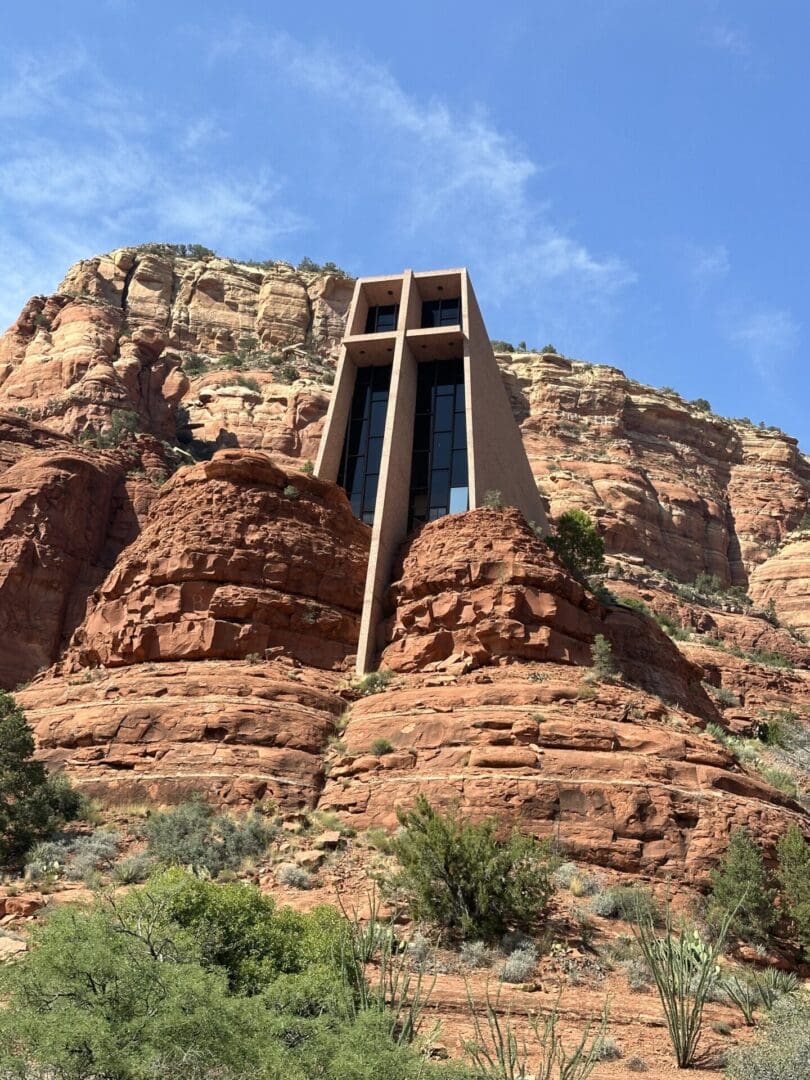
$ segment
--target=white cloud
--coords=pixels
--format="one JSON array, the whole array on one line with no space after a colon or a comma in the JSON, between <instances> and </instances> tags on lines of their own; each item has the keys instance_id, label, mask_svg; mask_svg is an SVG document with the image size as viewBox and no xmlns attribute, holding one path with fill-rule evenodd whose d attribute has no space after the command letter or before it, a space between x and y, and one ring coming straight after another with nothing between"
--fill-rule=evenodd
<instances>
[{"instance_id":1,"label":"white cloud","mask_svg":"<svg viewBox=\"0 0 810 1080\"><path fill-rule=\"evenodd\" d=\"M520 290L527 298L527 308L543 312L544 330L580 331L592 318L602 322L619 291L636 279L632 269L618 256L594 252L553 217L552 210L532 190L543 170L506 131L500 130L482 110L455 111L441 100L423 100L407 92L386 68L357 57L336 55L332 48L304 45L283 33L264 38L241 27L228 34L208 55L213 64L226 54L230 64L238 51L253 57L252 67L270 72L268 79L283 77L341 115L342 132L353 148L375 162L371 198L388 196L395 207L391 229L398 239L404 235L415 255L429 239L431 250L445 249L447 265L473 265L479 291L485 291L489 302Z\"/></svg>"},{"instance_id":2,"label":"white cloud","mask_svg":"<svg viewBox=\"0 0 810 1080\"><path fill-rule=\"evenodd\" d=\"M727 335L730 342L745 352L756 370L766 382L771 383L776 377L780 364L797 350L800 337L800 327L788 309L768 307L751 311L728 325Z\"/></svg>"},{"instance_id":3,"label":"white cloud","mask_svg":"<svg viewBox=\"0 0 810 1080\"><path fill-rule=\"evenodd\" d=\"M723 22L708 24L704 29L704 42L709 46L718 50L726 52L740 59L747 59L752 55L753 50L747 33L742 29Z\"/></svg>"},{"instance_id":4,"label":"white cloud","mask_svg":"<svg viewBox=\"0 0 810 1080\"><path fill-rule=\"evenodd\" d=\"M731 268L728 251L724 244L709 246L703 246L693 245L687 248L686 255L687 271L693 283L701 293L719 281L727 277Z\"/></svg>"}]
</instances>

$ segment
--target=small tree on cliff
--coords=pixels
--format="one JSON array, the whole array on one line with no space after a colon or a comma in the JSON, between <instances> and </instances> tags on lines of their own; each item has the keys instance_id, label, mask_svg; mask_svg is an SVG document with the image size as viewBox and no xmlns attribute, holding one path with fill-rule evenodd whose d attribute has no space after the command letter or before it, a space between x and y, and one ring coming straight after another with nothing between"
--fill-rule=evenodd
<instances>
[{"instance_id":1,"label":"small tree on cliff","mask_svg":"<svg viewBox=\"0 0 810 1080\"><path fill-rule=\"evenodd\" d=\"M603 572L605 568L604 559L605 544L590 516L584 511L577 509L564 512L558 519L556 533L548 538L547 542L569 569L579 578Z\"/></svg>"},{"instance_id":2,"label":"small tree on cliff","mask_svg":"<svg viewBox=\"0 0 810 1080\"><path fill-rule=\"evenodd\" d=\"M32 732L21 709L9 694L0 691L0 867L15 864L32 844L48 835L61 824L76 817L81 807L81 799L61 777L49 777L43 765L33 758L35 746Z\"/></svg>"},{"instance_id":3,"label":"small tree on cliff","mask_svg":"<svg viewBox=\"0 0 810 1080\"><path fill-rule=\"evenodd\" d=\"M775 892L770 886L761 851L752 839L747 829L742 827L732 830L725 854L712 874L712 891L707 915L709 924L716 930L731 913L730 931L743 939L754 942L765 942L776 920L773 903Z\"/></svg>"}]
</instances>

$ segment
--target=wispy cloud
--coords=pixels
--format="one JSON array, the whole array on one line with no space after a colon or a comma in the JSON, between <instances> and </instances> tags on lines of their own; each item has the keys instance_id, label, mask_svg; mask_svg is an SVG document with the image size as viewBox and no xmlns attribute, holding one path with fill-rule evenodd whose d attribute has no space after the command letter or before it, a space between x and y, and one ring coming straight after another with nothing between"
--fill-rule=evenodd
<instances>
[{"instance_id":1,"label":"wispy cloud","mask_svg":"<svg viewBox=\"0 0 810 1080\"><path fill-rule=\"evenodd\" d=\"M800 338L800 326L788 309L774 307L763 307L750 312L728 323L727 336L729 341L744 352L760 376L770 385L774 383L782 363L796 352Z\"/></svg>"},{"instance_id":2,"label":"wispy cloud","mask_svg":"<svg viewBox=\"0 0 810 1080\"><path fill-rule=\"evenodd\" d=\"M474 107L462 112L437 99L424 99L407 91L388 69L357 55L337 54L331 46L304 44L285 34L263 36L248 27L236 27L213 46L208 56L213 66L240 53L250 57L253 68L268 72L268 82L281 77L340 117L341 131L361 160L373 161L373 198L387 197L391 206L391 234L406 241L415 257L429 243L431 252L443 252L446 263L474 265L477 283L490 303L519 289L532 307L543 313L544 331L581 332L589 321L602 321L623 288L635 281L635 273L620 256L594 251L559 219L537 190L543 169L508 132L498 127L483 109Z\"/></svg>"},{"instance_id":3,"label":"wispy cloud","mask_svg":"<svg viewBox=\"0 0 810 1080\"><path fill-rule=\"evenodd\" d=\"M278 238L301 227L304 219L286 204L280 180L268 165L257 172L233 163L226 178L203 151L225 134L211 116L181 117L149 108L132 89L111 83L79 47L54 55L20 56L0 83L0 217L3 221L4 274L0 283L0 323L11 322L29 295L54 288L72 260L113 247L153 239L202 242L242 256L269 249ZM35 138L22 133L37 130Z\"/></svg>"},{"instance_id":4,"label":"wispy cloud","mask_svg":"<svg viewBox=\"0 0 810 1080\"><path fill-rule=\"evenodd\" d=\"M699 293L703 293L717 283L728 277L731 268L728 250L724 244L706 246L690 245L685 250L686 271L690 280Z\"/></svg>"}]
</instances>

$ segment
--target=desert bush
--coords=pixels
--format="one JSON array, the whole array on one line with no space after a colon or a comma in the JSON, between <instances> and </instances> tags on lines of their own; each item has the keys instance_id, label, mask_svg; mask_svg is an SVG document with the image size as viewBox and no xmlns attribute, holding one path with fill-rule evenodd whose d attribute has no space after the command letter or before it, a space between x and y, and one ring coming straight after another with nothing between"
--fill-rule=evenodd
<instances>
[{"instance_id":1,"label":"desert bush","mask_svg":"<svg viewBox=\"0 0 810 1080\"><path fill-rule=\"evenodd\" d=\"M207 368L206 358L199 354L192 353L183 360L182 367L186 374L192 377L195 377L205 372Z\"/></svg>"},{"instance_id":2,"label":"desert bush","mask_svg":"<svg viewBox=\"0 0 810 1080\"><path fill-rule=\"evenodd\" d=\"M283 495L287 498L293 500L297 500L300 494L299 490L294 484L287 484L283 490Z\"/></svg>"},{"instance_id":3,"label":"desert bush","mask_svg":"<svg viewBox=\"0 0 810 1080\"><path fill-rule=\"evenodd\" d=\"M761 1000L760 995L755 984L741 973L727 975L720 979L717 984L720 991L727 999L739 1009L747 1026L754 1026L754 1013Z\"/></svg>"},{"instance_id":4,"label":"desert bush","mask_svg":"<svg viewBox=\"0 0 810 1080\"><path fill-rule=\"evenodd\" d=\"M695 930L683 926L676 932L673 926L671 911L668 903L665 912L663 937L657 937L652 918L640 918L635 928L636 938L654 980L663 1008L670 1038L679 1068L689 1068L693 1064L702 1029L703 1012L710 989L717 976L717 959L723 946L732 914L728 915L719 927L715 941L708 945Z\"/></svg>"},{"instance_id":5,"label":"desert bush","mask_svg":"<svg viewBox=\"0 0 810 1080\"><path fill-rule=\"evenodd\" d=\"M239 375L233 381L235 385L248 389L254 392L260 393L261 389L260 383L253 377Z\"/></svg>"},{"instance_id":6,"label":"desert bush","mask_svg":"<svg viewBox=\"0 0 810 1080\"><path fill-rule=\"evenodd\" d=\"M483 499L483 506L488 508L497 509L503 508L504 505L501 491L492 489L485 492Z\"/></svg>"},{"instance_id":7,"label":"desert bush","mask_svg":"<svg viewBox=\"0 0 810 1080\"><path fill-rule=\"evenodd\" d=\"M276 873L276 877L279 883L294 888L304 890L311 888L312 884L312 878L310 873L303 867L294 863L283 863L279 867Z\"/></svg>"},{"instance_id":8,"label":"desert bush","mask_svg":"<svg viewBox=\"0 0 810 1080\"><path fill-rule=\"evenodd\" d=\"M770 885L761 852L745 828L737 828L731 832L726 852L711 875L712 889L707 910L707 922L716 930L724 921L731 912L730 932L744 940L758 942L767 940L776 918L773 903L775 891Z\"/></svg>"},{"instance_id":9,"label":"desert bush","mask_svg":"<svg viewBox=\"0 0 810 1080\"><path fill-rule=\"evenodd\" d=\"M379 670L370 672L356 680L352 684L352 688L357 692L363 696L368 696L382 691L388 686L394 674L389 670Z\"/></svg>"},{"instance_id":10,"label":"desert bush","mask_svg":"<svg viewBox=\"0 0 810 1080\"><path fill-rule=\"evenodd\" d=\"M94 872L109 869L117 856L120 843L120 835L112 830L98 829L91 834L77 837L69 846L69 859L64 871L66 879L76 881L90 879Z\"/></svg>"},{"instance_id":11,"label":"desert bush","mask_svg":"<svg viewBox=\"0 0 810 1080\"><path fill-rule=\"evenodd\" d=\"M649 1071L649 1067L644 1059L638 1056L634 1056L627 1059L624 1066L627 1071L632 1072L639 1072L641 1073Z\"/></svg>"},{"instance_id":12,"label":"desert bush","mask_svg":"<svg viewBox=\"0 0 810 1080\"><path fill-rule=\"evenodd\" d=\"M472 941L466 941L462 944L460 952L460 960L464 966L474 969L480 969L490 967L493 961L493 955L491 950L484 941L476 940Z\"/></svg>"},{"instance_id":13,"label":"desert bush","mask_svg":"<svg viewBox=\"0 0 810 1080\"><path fill-rule=\"evenodd\" d=\"M648 989L652 983L652 978L650 970L646 963L643 959L635 958L631 958L622 962L621 966L624 972L627 981L628 987L632 992L642 992Z\"/></svg>"},{"instance_id":14,"label":"desert bush","mask_svg":"<svg viewBox=\"0 0 810 1080\"><path fill-rule=\"evenodd\" d=\"M768 1010L772 1009L778 1000L785 996L796 992L799 988L799 981L796 975L792 972L769 967L763 971L754 973L753 978L763 1005Z\"/></svg>"},{"instance_id":15,"label":"desert bush","mask_svg":"<svg viewBox=\"0 0 810 1080\"><path fill-rule=\"evenodd\" d=\"M634 886L615 886L593 895L589 907L592 913L607 918L619 918L629 921L636 921L640 918L650 919L654 923L658 923L660 916L660 910L653 894L650 890Z\"/></svg>"},{"instance_id":16,"label":"desert bush","mask_svg":"<svg viewBox=\"0 0 810 1080\"><path fill-rule=\"evenodd\" d=\"M810 1074L810 995L806 993L793 995L784 998L775 1005L768 1022L759 1038L753 1042L748 1042L732 1051L728 1063L726 1073L727 1080L805 1080Z\"/></svg>"},{"instance_id":17,"label":"desert bush","mask_svg":"<svg viewBox=\"0 0 810 1080\"><path fill-rule=\"evenodd\" d=\"M394 747L392 743L387 738L381 737L373 741L370 748L370 753L376 757L380 757L393 751Z\"/></svg>"},{"instance_id":18,"label":"desert bush","mask_svg":"<svg viewBox=\"0 0 810 1080\"><path fill-rule=\"evenodd\" d=\"M113 878L118 884L125 885L139 884L145 881L155 869L155 862L144 852L139 852L121 859L112 869Z\"/></svg>"},{"instance_id":19,"label":"desert bush","mask_svg":"<svg viewBox=\"0 0 810 1080\"><path fill-rule=\"evenodd\" d=\"M10 694L0 691L0 868L18 865L26 851L35 843L46 838L64 823L78 817L83 810L84 802L63 777L49 776L42 763L34 759L34 738L23 712Z\"/></svg>"},{"instance_id":20,"label":"desert bush","mask_svg":"<svg viewBox=\"0 0 810 1080\"><path fill-rule=\"evenodd\" d=\"M498 824L491 819L478 824L468 822L455 811L444 813L434 810L424 796L418 796L413 809L399 812L400 830L391 845L401 867L395 884L403 890L415 918L425 920L467 937L476 936L488 941L513 928L524 929L543 921L553 888L551 877L552 868L548 846L514 829L507 837L498 838Z\"/></svg>"},{"instance_id":21,"label":"desert bush","mask_svg":"<svg viewBox=\"0 0 810 1080\"><path fill-rule=\"evenodd\" d=\"M778 843L778 876L781 892L784 899L788 914L795 925L799 944L805 956L810 956L810 846L798 826L792 825Z\"/></svg>"},{"instance_id":22,"label":"desert bush","mask_svg":"<svg viewBox=\"0 0 810 1080\"><path fill-rule=\"evenodd\" d=\"M191 866L195 871L204 870L213 875L227 869L237 870L247 858L255 857L265 851L275 832L256 812L239 819L225 814L217 814L201 799L194 799L174 808L153 814L143 823L149 854L158 861L167 865Z\"/></svg>"},{"instance_id":23,"label":"desert bush","mask_svg":"<svg viewBox=\"0 0 810 1080\"><path fill-rule=\"evenodd\" d=\"M591 650L592 656L592 662L591 675L598 681L609 681L616 677L617 671L613 655L612 647L608 639L603 634L596 634Z\"/></svg>"},{"instance_id":24,"label":"desert bush","mask_svg":"<svg viewBox=\"0 0 810 1080\"><path fill-rule=\"evenodd\" d=\"M500 978L502 982L513 983L522 983L526 981L536 966L537 960L537 950L532 944L514 950L507 958L500 971Z\"/></svg>"},{"instance_id":25,"label":"desert bush","mask_svg":"<svg viewBox=\"0 0 810 1080\"><path fill-rule=\"evenodd\" d=\"M614 1061L619 1059L623 1056L621 1048L615 1038L608 1035L604 1035L596 1042L595 1053L596 1059L600 1061Z\"/></svg>"},{"instance_id":26,"label":"desert bush","mask_svg":"<svg viewBox=\"0 0 810 1080\"><path fill-rule=\"evenodd\" d=\"M605 568L604 559L605 545L593 521L584 510L575 509L563 513L558 520L555 534L549 537L547 542L571 572L580 577L603 573Z\"/></svg>"},{"instance_id":27,"label":"desert bush","mask_svg":"<svg viewBox=\"0 0 810 1080\"><path fill-rule=\"evenodd\" d=\"M468 989L468 1004L474 1028L474 1038L464 1045L472 1066L468 1080L586 1080L598 1062L598 1046L605 1037L607 1016L606 1009L594 1034L592 1022L585 1026L576 1045L570 1050L564 1045L559 1030L559 1001L543 1016L529 1016L530 1036L518 1036L508 1013L499 1008L499 998L491 998L488 991L484 1010L474 1003Z\"/></svg>"}]
</instances>

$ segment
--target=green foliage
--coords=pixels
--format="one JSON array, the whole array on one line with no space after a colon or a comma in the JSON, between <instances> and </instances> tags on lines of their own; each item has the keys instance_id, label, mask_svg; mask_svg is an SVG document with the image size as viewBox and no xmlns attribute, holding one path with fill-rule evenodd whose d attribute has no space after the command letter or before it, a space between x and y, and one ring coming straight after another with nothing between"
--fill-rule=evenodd
<instances>
[{"instance_id":1,"label":"green foliage","mask_svg":"<svg viewBox=\"0 0 810 1080\"><path fill-rule=\"evenodd\" d=\"M299 378L299 373L297 369L292 363L287 362L282 364L278 367L277 372L280 381L287 383L291 383L295 381Z\"/></svg>"},{"instance_id":2,"label":"green foliage","mask_svg":"<svg viewBox=\"0 0 810 1080\"><path fill-rule=\"evenodd\" d=\"M346 278L350 276L347 271L344 270L331 261L327 261L320 265L306 255L298 263L297 269L302 272L329 274L339 277Z\"/></svg>"},{"instance_id":3,"label":"green foliage","mask_svg":"<svg viewBox=\"0 0 810 1080\"><path fill-rule=\"evenodd\" d=\"M479 824L470 823L454 811L442 813L433 809L425 797L420 795L411 811L399 811L400 831L391 843L401 868L397 882L407 896L413 916L460 934L492 940L510 929L526 929L543 921L553 888L551 877L552 868L548 846L515 830L507 837L497 838L497 822L491 819Z\"/></svg>"},{"instance_id":4,"label":"green foliage","mask_svg":"<svg viewBox=\"0 0 810 1080\"><path fill-rule=\"evenodd\" d=\"M798 826L792 824L778 843L778 879L783 899L789 915L795 926L799 943L805 957L810 957L810 846Z\"/></svg>"},{"instance_id":5,"label":"green foliage","mask_svg":"<svg viewBox=\"0 0 810 1080\"><path fill-rule=\"evenodd\" d=\"M284 487L283 492L284 496L290 499L294 500L299 497L299 490L294 484L289 484Z\"/></svg>"},{"instance_id":6,"label":"green foliage","mask_svg":"<svg viewBox=\"0 0 810 1080\"><path fill-rule=\"evenodd\" d=\"M610 642L603 634L596 634L591 650L592 656L592 677L599 681L608 681L616 676L617 671Z\"/></svg>"},{"instance_id":7,"label":"green foliage","mask_svg":"<svg viewBox=\"0 0 810 1080\"><path fill-rule=\"evenodd\" d=\"M382 737L374 740L371 745L370 749L370 753L377 757L380 757L393 751L395 746L386 738Z\"/></svg>"},{"instance_id":8,"label":"green foliage","mask_svg":"<svg viewBox=\"0 0 810 1080\"><path fill-rule=\"evenodd\" d=\"M301 470L304 474L309 475L313 475L315 467L313 461L308 459L301 465Z\"/></svg>"},{"instance_id":9,"label":"green foliage","mask_svg":"<svg viewBox=\"0 0 810 1080\"><path fill-rule=\"evenodd\" d=\"M775 892L770 886L760 850L746 829L741 827L732 831L725 854L711 876L712 890L707 913L708 923L717 930L730 919L729 928L732 933L746 941L763 942L767 940L776 919L773 903Z\"/></svg>"},{"instance_id":10,"label":"green foliage","mask_svg":"<svg viewBox=\"0 0 810 1080\"><path fill-rule=\"evenodd\" d=\"M475 1004L468 989L468 1005L473 1023L474 1037L464 1045L473 1065L469 1080L586 1080L600 1059L599 1047L604 1042L607 1019L607 1008L603 1012L601 1020L592 1036L593 1023L587 1024L572 1049L565 1047L559 1028L559 999L544 1016L530 1015L529 1020L530 1036L519 1036L508 1012L500 1009L498 996L492 999L487 991L484 1010Z\"/></svg>"},{"instance_id":11,"label":"green foliage","mask_svg":"<svg viewBox=\"0 0 810 1080\"><path fill-rule=\"evenodd\" d=\"M690 404L695 408L701 411L708 412L712 412L711 406L708 400L703 398L698 398L691 401Z\"/></svg>"},{"instance_id":12,"label":"green foliage","mask_svg":"<svg viewBox=\"0 0 810 1080\"><path fill-rule=\"evenodd\" d=\"M216 257L216 253L212 249L200 244L170 243L150 242L137 245L138 252L150 253L172 259L179 257L200 260Z\"/></svg>"},{"instance_id":13,"label":"green foliage","mask_svg":"<svg viewBox=\"0 0 810 1080\"><path fill-rule=\"evenodd\" d=\"M42 763L34 760L34 738L23 712L11 695L0 690L0 867L16 866L32 844L45 838L61 825L80 816L84 802L63 777L49 777Z\"/></svg>"},{"instance_id":14,"label":"green foliage","mask_svg":"<svg viewBox=\"0 0 810 1080\"><path fill-rule=\"evenodd\" d=\"M731 1053L726 1073L727 1080L805 1080L810 1073L810 994L805 993L787 996L777 1003L761 1036L755 1042L746 1042Z\"/></svg>"},{"instance_id":15,"label":"green foliage","mask_svg":"<svg viewBox=\"0 0 810 1080\"><path fill-rule=\"evenodd\" d=\"M245 388L257 393L260 393L261 387L258 381L254 377L237 376L233 381L235 385Z\"/></svg>"},{"instance_id":16,"label":"green foliage","mask_svg":"<svg viewBox=\"0 0 810 1080\"><path fill-rule=\"evenodd\" d=\"M183 362L182 367L185 373L191 377L195 377L204 373L207 369L208 365L205 357L196 353L191 353Z\"/></svg>"},{"instance_id":17,"label":"green foliage","mask_svg":"<svg viewBox=\"0 0 810 1080\"><path fill-rule=\"evenodd\" d=\"M351 684L353 689L362 696L369 696L381 692L386 689L392 678L393 674L389 669L370 672L356 680Z\"/></svg>"},{"instance_id":18,"label":"green foliage","mask_svg":"<svg viewBox=\"0 0 810 1080\"><path fill-rule=\"evenodd\" d=\"M196 871L203 870L213 875L223 870L237 870L247 858L257 856L265 850L275 833L255 811L240 820L226 814L217 814L201 799L194 799L174 808L153 814L145 821L144 828L149 854L164 864L190 866Z\"/></svg>"},{"instance_id":19,"label":"green foliage","mask_svg":"<svg viewBox=\"0 0 810 1080\"><path fill-rule=\"evenodd\" d=\"M583 510L576 509L564 512L557 521L556 533L548 538L547 542L571 572L580 577L604 572L604 542L590 516Z\"/></svg>"},{"instance_id":20,"label":"green foliage","mask_svg":"<svg viewBox=\"0 0 810 1080\"><path fill-rule=\"evenodd\" d=\"M590 908L593 913L606 918L618 918L633 922L643 919L655 924L660 921L661 913L654 895L650 890L635 886L613 886L594 895L590 903Z\"/></svg>"},{"instance_id":21,"label":"green foliage","mask_svg":"<svg viewBox=\"0 0 810 1080\"><path fill-rule=\"evenodd\" d=\"M504 505L501 491L492 489L485 492L483 499L483 506L487 508L496 509L501 509Z\"/></svg>"},{"instance_id":22,"label":"green foliage","mask_svg":"<svg viewBox=\"0 0 810 1080\"><path fill-rule=\"evenodd\" d=\"M126 409L116 409L111 412L109 425L105 430L98 432L91 426L82 435L81 440L100 449L115 449L131 439L138 430L140 423L139 415L134 411Z\"/></svg>"},{"instance_id":23,"label":"green foliage","mask_svg":"<svg viewBox=\"0 0 810 1080\"><path fill-rule=\"evenodd\" d=\"M516 351L513 344L500 339L492 339L490 342L492 348L494 352L504 352L513 353Z\"/></svg>"},{"instance_id":24,"label":"green foliage","mask_svg":"<svg viewBox=\"0 0 810 1080\"><path fill-rule=\"evenodd\" d=\"M717 959L722 949L731 915L727 915L719 926L715 942L707 945L696 931L683 926L676 932L673 926L670 907L667 903L663 937L657 937L652 919L641 917L635 929L636 939L654 980L663 1008L670 1038L679 1068L688 1068L693 1065L701 1033L704 1007L717 973Z\"/></svg>"}]
</instances>

